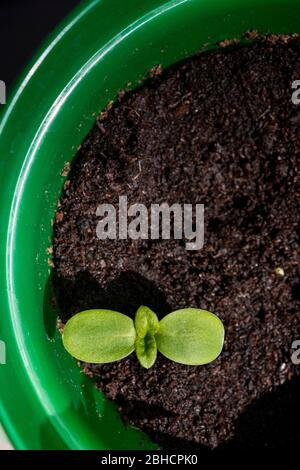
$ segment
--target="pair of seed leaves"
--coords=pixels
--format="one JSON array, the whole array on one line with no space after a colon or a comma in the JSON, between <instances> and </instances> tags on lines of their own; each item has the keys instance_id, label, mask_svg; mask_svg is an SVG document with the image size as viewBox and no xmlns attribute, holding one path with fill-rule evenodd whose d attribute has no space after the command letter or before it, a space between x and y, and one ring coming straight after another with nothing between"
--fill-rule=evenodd
<instances>
[{"instance_id":1,"label":"pair of seed leaves","mask_svg":"<svg viewBox=\"0 0 300 470\"><path fill-rule=\"evenodd\" d=\"M73 357L84 362L93 363L109 363L123 359L135 350L137 358L143 367L149 369L155 363L158 351L171 360L186 365L201 365L209 363L218 357L222 350L224 339L224 328L220 319L211 312L194 308L188 308L175 311L165 316L159 321L157 316L149 307L141 306L136 312L134 321L129 317L116 311L95 309L81 312L72 317L65 325L63 333L63 343L65 348Z\"/></svg>"}]
</instances>

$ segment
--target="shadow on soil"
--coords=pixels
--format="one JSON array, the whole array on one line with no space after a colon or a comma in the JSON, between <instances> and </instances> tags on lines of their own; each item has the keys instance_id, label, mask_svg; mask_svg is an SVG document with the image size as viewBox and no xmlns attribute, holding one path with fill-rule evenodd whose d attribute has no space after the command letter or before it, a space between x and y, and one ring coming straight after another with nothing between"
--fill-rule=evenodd
<instances>
[{"instance_id":1,"label":"shadow on soil","mask_svg":"<svg viewBox=\"0 0 300 470\"><path fill-rule=\"evenodd\" d=\"M221 448L238 449L260 449L264 448L279 449L291 449L295 446L299 445L300 439L300 378L295 378L292 381L278 387L272 392L264 394L247 408L237 421L235 436L225 445Z\"/></svg>"},{"instance_id":2,"label":"shadow on soil","mask_svg":"<svg viewBox=\"0 0 300 470\"><path fill-rule=\"evenodd\" d=\"M300 439L300 430L299 426L300 418L300 378L296 378L290 382L277 387L274 391L263 395L246 408L236 422L235 433L231 439L212 450L207 447L194 444L189 441L181 439L171 439L169 435L159 434L151 437L158 439L163 444L163 448L167 450L186 451L200 451L205 454L216 453L222 453L239 450L253 450L262 449L291 450L299 445ZM143 429L146 433L148 429Z\"/></svg>"},{"instance_id":3,"label":"shadow on soil","mask_svg":"<svg viewBox=\"0 0 300 470\"><path fill-rule=\"evenodd\" d=\"M138 307L145 305L154 310L157 314L160 317L171 311L162 293L153 282L134 272L129 271L122 273L116 278L104 289L99 285L98 281L91 276L88 272L80 272L74 280L64 278L56 276L53 279L54 286L59 309L62 313L62 318L65 319L77 312L84 310L95 308L111 309L133 317Z\"/></svg>"},{"instance_id":4,"label":"shadow on soil","mask_svg":"<svg viewBox=\"0 0 300 470\"><path fill-rule=\"evenodd\" d=\"M212 451L208 447L196 445L187 440L175 439L163 434L150 435L154 440L158 440L166 450L201 451L205 453L242 449L290 449L300 443L300 377L286 384L279 386L272 392L264 394L248 406L236 421L235 428L235 433L233 437ZM121 273L119 277L110 283L106 290L100 287L99 283L86 272L82 272L73 280L56 277L50 278L45 291L44 314L45 328L50 339L55 334L57 311L59 311L62 319L65 320L78 311L100 307L119 311L132 317L139 305L146 305L151 308L161 317L170 311L169 307L164 296L154 283L133 272ZM145 402L133 404L145 416L153 411ZM103 430L103 420L93 424ZM88 413L94 420L99 420L93 411ZM56 297L56 306L48 301ZM47 436L49 431L49 423L46 424ZM114 443L107 441L108 447ZM42 429L41 440L45 434ZM108 406L115 405L109 401ZM146 427L142 430L148 432ZM87 404L91 400L87 398ZM77 410L80 414L83 410Z\"/></svg>"}]
</instances>

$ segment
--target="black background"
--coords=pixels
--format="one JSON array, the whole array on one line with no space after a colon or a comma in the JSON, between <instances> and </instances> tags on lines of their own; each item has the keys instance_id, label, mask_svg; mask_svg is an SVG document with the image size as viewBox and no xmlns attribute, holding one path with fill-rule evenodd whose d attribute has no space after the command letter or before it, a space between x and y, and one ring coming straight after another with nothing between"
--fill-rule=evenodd
<instances>
[{"instance_id":1,"label":"black background","mask_svg":"<svg viewBox=\"0 0 300 470\"><path fill-rule=\"evenodd\" d=\"M39 47L43 41L48 35L73 8L80 3L80 0L0 0L0 49L1 53L0 64L0 80L4 80L9 91L14 81Z\"/></svg>"}]
</instances>

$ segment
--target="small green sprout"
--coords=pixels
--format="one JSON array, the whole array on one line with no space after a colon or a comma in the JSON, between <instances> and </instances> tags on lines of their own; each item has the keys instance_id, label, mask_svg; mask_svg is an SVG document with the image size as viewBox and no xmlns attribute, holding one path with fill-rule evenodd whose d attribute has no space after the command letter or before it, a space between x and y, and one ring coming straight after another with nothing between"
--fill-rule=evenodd
<instances>
[{"instance_id":1,"label":"small green sprout","mask_svg":"<svg viewBox=\"0 0 300 470\"><path fill-rule=\"evenodd\" d=\"M160 322L155 314L149 307L141 306L136 312L134 321L124 314L110 310L89 310L81 312L72 317L65 325L62 338L65 349L75 358L82 361L92 363L107 363L120 360L128 356L135 350L137 358L141 365L147 369L153 366L156 360L158 351L170 360L187 365L203 365L211 362L218 357L222 350L224 341L224 328L220 319L211 312L194 308L181 309L166 315Z\"/></svg>"},{"instance_id":2,"label":"small green sprout","mask_svg":"<svg viewBox=\"0 0 300 470\"><path fill-rule=\"evenodd\" d=\"M136 334L135 349L137 357L140 363L143 367L148 368L152 367L156 360L157 356L157 345L155 336L159 329L159 321L156 315L149 307L141 306L137 311L135 317L135 324Z\"/></svg>"}]
</instances>

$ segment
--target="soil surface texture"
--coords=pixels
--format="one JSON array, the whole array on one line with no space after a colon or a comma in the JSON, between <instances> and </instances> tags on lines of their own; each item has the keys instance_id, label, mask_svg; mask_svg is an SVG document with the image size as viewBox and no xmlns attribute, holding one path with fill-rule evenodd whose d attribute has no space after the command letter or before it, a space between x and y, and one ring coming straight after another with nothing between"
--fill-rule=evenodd
<instances>
[{"instance_id":1,"label":"soil surface texture","mask_svg":"<svg viewBox=\"0 0 300 470\"><path fill-rule=\"evenodd\" d=\"M300 106L292 103L292 81L300 79L300 40L283 37L261 40L254 44L227 47L211 53L201 53L150 78L138 90L120 95L115 105L102 114L78 152L59 203L54 226L54 281L62 323L79 311L91 308L109 308L133 316L139 305L147 305L161 317L178 308L196 307L215 312L224 322L226 333L224 350L219 358L208 366L194 367L177 364L160 355L154 367L149 370L141 368L134 354L119 362L105 365L83 364L84 371L93 376L98 388L117 403L124 419L145 431L165 449L289 447L300 442L300 366L291 363L292 343L300 337ZM96 235L97 218L96 211L99 204L110 203L117 207L120 195L127 195L128 204L201 203L205 204L205 244L199 251L186 251L185 240L99 240Z\"/></svg>"}]
</instances>

